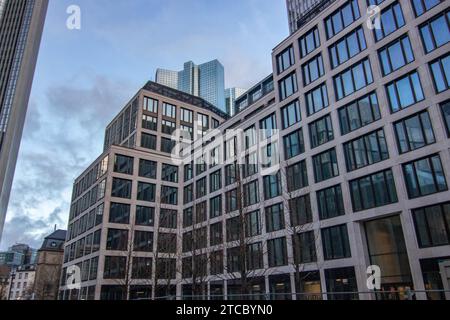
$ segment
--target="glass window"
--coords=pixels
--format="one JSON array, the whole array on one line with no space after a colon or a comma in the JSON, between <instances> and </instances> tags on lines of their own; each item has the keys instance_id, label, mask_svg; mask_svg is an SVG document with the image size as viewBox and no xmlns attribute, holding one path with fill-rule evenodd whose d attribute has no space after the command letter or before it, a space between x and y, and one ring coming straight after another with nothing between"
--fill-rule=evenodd
<instances>
[{"instance_id":1,"label":"glass window","mask_svg":"<svg viewBox=\"0 0 450 320\"><path fill-rule=\"evenodd\" d=\"M354 267L345 267L347 268L331 269L325 270L326 283L327 287L327 292L335 292L338 294L327 294L327 300L358 300L358 294L347 294L349 293L358 291Z\"/></svg>"},{"instance_id":2,"label":"glass window","mask_svg":"<svg viewBox=\"0 0 450 320\"><path fill-rule=\"evenodd\" d=\"M145 133L141 133L141 147L144 148L154 150L156 150L156 136L154 135L149 134Z\"/></svg>"},{"instance_id":3,"label":"glass window","mask_svg":"<svg viewBox=\"0 0 450 320\"><path fill-rule=\"evenodd\" d=\"M308 178L306 165L306 161L304 160L289 166L289 167L286 168L286 172L288 188L288 191L291 192L308 186Z\"/></svg>"},{"instance_id":4,"label":"glass window","mask_svg":"<svg viewBox=\"0 0 450 320\"><path fill-rule=\"evenodd\" d=\"M154 202L155 200L155 184L146 183L140 182L138 182L137 196L137 200L139 201L143 201Z\"/></svg>"},{"instance_id":5,"label":"glass window","mask_svg":"<svg viewBox=\"0 0 450 320\"><path fill-rule=\"evenodd\" d=\"M186 108L181 108L181 121L191 124L193 123L193 112L192 110L184 109Z\"/></svg>"},{"instance_id":6,"label":"glass window","mask_svg":"<svg viewBox=\"0 0 450 320\"><path fill-rule=\"evenodd\" d=\"M322 56L321 53L304 64L302 66L303 78L304 86L306 86L313 82L319 78L324 75L324 68Z\"/></svg>"},{"instance_id":7,"label":"glass window","mask_svg":"<svg viewBox=\"0 0 450 320\"><path fill-rule=\"evenodd\" d=\"M177 205L178 203L178 188L174 187L165 186L161 186L161 203L166 204Z\"/></svg>"},{"instance_id":8,"label":"glass window","mask_svg":"<svg viewBox=\"0 0 450 320\"><path fill-rule=\"evenodd\" d=\"M268 251L269 268L270 267L277 267L287 265L287 252L286 239L287 238L283 237L282 238L272 239L267 241Z\"/></svg>"},{"instance_id":9,"label":"glass window","mask_svg":"<svg viewBox=\"0 0 450 320\"><path fill-rule=\"evenodd\" d=\"M176 166L166 164L162 164L162 174L161 176L163 181L178 183L178 167Z\"/></svg>"},{"instance_id":10,"label":"glass window","mask_svg":"<svg viewBox=\"0 0 450 320\"><path fill-rule=\"evenodd\" d=\"M281 53L277 55L276 59L277 61L278 74L280 74L291 66L294 65L295 61L293 46L291 45Z\"/></svg>"},{"instance_id":11,"label":"glass window","mask_svg":"<svg viewBox=\"0 0 450 320\"><path fill-rule=\"evenodd\" d=\"M347 169L348 172L356 170L385 160L389 158L387 143L383 129L381 129L363 136L344 144L344 151Z\"/></svg>"},{"instance_id":12,"label":"glass window","mask_svg":"<svg viewBox=\"0 0 450 320\"><path fill-rule=\"evenodd\" d=\"M244 160L245 162L243 166L243 177L246 178L258 173L258 157L257 152L253 152L252 154L246 155Z\"/></svg>"},{"instance_id":13,"label":"glass window","mask_svg":"<svg viewBox=\"0 0 450 320\"><path fill-rule=\"evenodd\" d=\"M115 157L114 168L114 172L124 174L132 175L133 173L133 168L134 158L132 157L125 156L116 154Z\"/></svg>"},{"instance_id":14,"label":"glass window","mask_svg":"<svg viewBox=\"0 0 450 320\"><path fill-rule=\"evenodd\" d=\"M153 207L137 206L136 207L136 225L145 226L153 226L154 224L154 216L155 210Z\"/></svg>"},{"instance_id":15,"label":"glass window","mask_svg":"<svg viewBox=\"0 0 450 320\"><path fill-rule=\"evenodd\" d=\"M381 119L381 115L377 97L376 93L374 92L355 101L343 107L338 110L341 130L341 134L344 135L348 133L356 130L362 127Z\"/></svg>"},{"instance_id":16,"label":"glass window","mask_svg":"<svg viewBox=\"0 0 450 320\"><path fill-rule=\"evenodd\" d=\"M155 117L154 117L147 115L144 114L142 120L142 128L145 129L155 131L159 130L158 129L158 119Z\"/></svg>"},{"instance_id":17,"label":"glass window","mask_svg":"<svg viewBox=\"0 0 450 320\"><path fill-rule=\"evenodd\" d=\"M274 175L268 175L263 177L264 191L265 200L268 200L276 197L280 195L281 195L281 187L280 174L278 173Z\"/></svg>"},{"instance_id":18,"label":"glass window","mask_svg":"<svg viewBox=\"0 0 450 320\"><path fill-rule=\"evenodd\" d=\"M265 118L260 121L261 136L261 140L263 140L267 139L271 137L275 134L277 128L276 117L275 113L274 113L269 116Z\"/></svg>"},{"instance_id":19,"label":"glass window","mask_svg":"<svg viewBox=\"0 0 450 320\"><path fill-rule=\"evenodd\" d=\"M310 53L320 46L320 39L319 32L317 27L315 27L312 29L304 35L299 39L299 43L301 58L303 58Z\"/></svg>"},{"instance_id":20,"label":"glass window","mask_svg":"<svg viewBox=\"0 0 450 320\"><path fill-rule=\"evenodd\" d=\"M333 69L337 67L350 59L367 48L366 42L364 34L362 27L359 27L353 31L331 46L329 48L329 53L331 64Z\"/></svg>"},{"instance_id":21,"label":"glass window","mask_svg":"<svg viewBox=\"0 0 450 320\"><path fill-rule=\"evenodd\" d=\"M446 55L430 63L430 67L436 91L438 93L444 92L450 88L450 54Z\"/></svg>"},{"instance_id":22,"label":"glass window","mask_svg":"<svg viewBox=\"0 0 450 320\"><path fill-rule=\"evenodd\" d=\"M429 114L426 110L422 112L414 115L399 121L394 124L399 152L404 153L418 149L431 144L435 143L435 138Z\"/></svg>"},{"instance_id":23,"label":"glass window","mask_svg":"<svg viewBox=\"0 0 450 320\"><path fill-rule=\"evenodd\" d=\"M284 100L298 91L298 87L297 80L296 72L294 71L289 75L279 81L280 100Z\"/></svg>"},{"instance_id":24,"label":"glass window","mask_svg":"<svg viewBox=\"0 0 450 320\"><path fill-rule=\"evenodd\" d=\"M305 149L304 144L303 133L302 129L300 129L284 137L283 137L285 149L285 159L289 159L294 157L302 153L304 153Z\"/></svg>"},{"instance_id":25,"label":"glass window","mask_svg":"<svg viewBox=\"0 0 450 320\"><path fill-rule=\"evenodd\" d=\"M125 251L127 250L128 242L128 230L116 229L108 229L107 239L106 246L106 250L121 251Z\"/></svg>"},{"instance_id":26,"label":"glass window","mask_svg":"<svg viewBox=\"0 0 450 320\"><path fill-rule=\"evenodd\" d=\"M210 200L210 218L213 218L218 217L222 215L222 194L211 199Z\"/></svg>"},{"instance_id":27,"label":"glass window","mask_svg":"<svg viewBox=\"0 0 450 320\"><path fill-rule=\"evenodd\" d=\"M110 207L109 222L112 223L123 224L127 224L129 223L130 213L130 205L128 204L117 203L111 202Z\"/></svg>"},{"instance_id":28,"label":"glass window","mask_svg":"<svg viewBox=\"0 0 450 320\"><path fill-rule=\"evenodd\" d=\"M193 164L191 161L191 163L184 165L184 182L186 182L192 179L193 179Z\"/></svg>"},{"instance_id":29,"label":"glass window","mask_svg":"<svg viewBox=\"0 0 450 320\"><path fill-rule=\"evenodd\" d=\"M157 100L147 97L144 96L144 110L150 112L157 114L158 112L158 100Z\"/></svg>"},{"instance_id":30,"label":"glass window","mask_svg":"<svg viewBox=\"0 0 450 320\"><path fill-rule=\"evenodd\" d=\"M163 103L163 116L168 117L174 119L176 119L176 106L168 103Z\"/></svg>"},{"instance_id":31,"label":"glass window","mask_svg":"<svg viewBox=\"0 0 450 320\"><path fill-rule=\"evenodd\" d=\"M391 169L383 171L351 181L350 182L350 188L352 197L353 211L356 212L365 210L390 204L398 202L397 194L393 174Z\"/></svg>"},{"instance_id":32,"label":"glass window","mask_svg":"<svg viewBox=\"0 0 450 320\"><path fill-rule=\"evenodd\" d=\"M157 162L143 159L140 159L139 166L139 176L152 179L156 179L157 169Z\"/></svg>"},{"instance_id":33,"label":"glass window","mask_svg":"<svg viewBox=\"0 0 450 320\"><path fill-rule=\"evenodd\" d=\"M314 114L327 107L328 107L329 104L327 88L325 83L321 84L321 85L310 91L305 94L305 98L307 106L308 116L310 116Z\"/></svg>"},{"instance_id":34,"label":"glass window","mask_svg":"<svg viewBox=\"0 0 450 320\"><path fill-rule=\"evenodd\" d=\"M238 209L237 200L237 189L233 189L233 190L226 192L225 197L226 201L225 202L226 212L229 213L230 213L237 210Z\"/></svg>"},{"instance_id":35,"label":"glass window","mask_svg":"<svg viewBox=\"0 0 450 320\"><path fill-rule=\"evenodd\" d=\"M335 177L339 175L339 170L338 165L335 148L329 150L317 155L313 157L313 162L315 178L316 183Z\"/></svg>"},{"instance_id":36,"label":"glass window","mask_svg":"<svg viewBox=\"0 0 450 320\"><path fill-rule=\"evenodd\" d=\"M112 188L111 195L113 197L130 199L131 195L132 181L130 180L121 179L117 178L113 178Z\"/></svg>"},{"instance_id":37,"label":"glass window","mask_svg":"<svg viewBox=\"0 0 450 320\"><path fill-rule=\"evenodd\" d=\"M135 279L151 279L152 277L152 258L138 257L133 257L132 262L133 260L132 271L132 278Z\"/></svg>"},{"instance_id":38,"label":"glass window","mask_svg":"<svg viewBox=\"0 0 450 320\"><path fill-rule=\"evenodd\" d=\"M441 106L442 114L445 122L447 133L447 134L450 138L450 101L448 101L441 104Z\"/></svg>"},{"instance_id":39,"label":"glass window","mask_svg":"<svg viewBox=\"0 0 450 320\"><path fill-rule=\"evenodd\" d=\"M408 193L410 199L428 195L447 190L447 185L439 154L425 158L409 163L403 165L403 169Z\"/></svg>"},{"instance_id":40,"label":"glass window","mask_svg":"<svg viewBox=\"0 0 450 320\"><path fill-rule=\"evenodd\" d=\"M330 141L334 139L333 127L332 125L331 116L327 115L312 123L309 126L311 144L311 148L315 148Z\"/></svg>"},{"instance_id":41,"label":"glass window","mask_svg":"<svg viewBox=\"0 0 450 320\"><path fill-rule=\"evenodd\" d=\"M340 100L361 89L374 82L373 81L372 72L370 64L369 59L366 58L340 73L333 78L335 87L336 100Z\"/></svg>"},{"instance_id":42,"label":"glass window","mask_svg":"<svg viewBox=\"0 0 450 320\"><path fill-rule=\"evenodd\" d=\"M170 121L166 120L162 120L161 125L162 123L162 133L168 134L170 135L176 130L176 126L175 122Z\"/></svg>"},{"instance_id":43,"label":"glass window","mask_svg":"<svg viewBox=\"0 0 450 320\"><path fill-rule=\"evenodd\" d=\"M292 227L300 226L312 222L312 212L311 207L310 198L309 194L297 197L289 200L290 222Z\"/></svg>"},{"instance_id":44,"label":"glass window","mask_svg":"<svg viewBox=\"0 0 450 320\"><path fill-rule=\"evenodd\" d=\"M183 227L185 227L185 228L193 225L193 207L192 207L185 209L183 212Z\"/></svg>"},{"instance_id":45,"label":"glass window","mask_svg":"<svg viewBox=\"0 0 450 320\"><path fill-rule=\"evenodd\" d=\"M127 259L126 257L114 256L106 256L105 259L105 264L103 278L106 279L124 279L125 277L126 263ZM119 293L120 295L123 293Z\"/></svg>"},{"instance_id":46,"label":"glass window","mask_svg":"<svg viewBox=\"0 0 450 320\"><path fill-rule=\"evenodd\" d=\"M261 234L261 222L260 211L256 210L245 215L245 222L246 234L245 232L246 237L252 237L257 236Z\"/></svg>"},{"instance_id":47,"label":"glass window","mask_svg":"<svg viewBox=\"0 0 450 320\"><path fill-rule=\"evenodd\" d=\"M226 236L227 242L229 242L236 241L240 239L241 227L242 225L240 216L238 216L233 218L227 219L226 224Z\"/></svg>"},{"instance_id":48,"label":"glass window","mask_svg":"<svg viewBox=\"0 0 450 320\"><path fill-rule=\"evenodd\" d=\"M293 235L293 240L294 260L296 264L312 263L317 261L316 251L315 236L314 231L308 231L310 232L305 232Z\"/></svg>"},{"instance_id":49,"label":"glass window","mask_svg":"<svg viewBox=\"0 0 450 320\"><path fill-rule=\"evenodd\" d=\"M424 96L419 75L416 71L402 77L392 82L386 86L388 97L390 104L391 110L393 113L410 106L414 104L423 100Z\"/></svg>"},{"instance_id":50,"label":"glass window","mask_svg":"<svg viewBox=\"0 0 450 320\"><path fill-rule=\"evenodd\" d=\"M419 27L421 33L423 45L427 54L434 50L444 45L450 41L450 11L447 11L436 16L430 20L426 22Z\"/></svg>"},{"instance_id":51,"label":"glass window","mask_svg":"<svg viewBox=\"0 0 450 320\"><path fill-rule=\"evenodd\" d=\"M378 53L381 64L383 75L385 76L389 74L414 61L414 56L411 44L407 34L384 47L378 51Z\"/></svg>"},{"instance_id":52,"label":"glass window","mask_svg":"<svg viewBox=\"0 0 450 320\"><path fill-rule=\"evenodd\" d=\"M416 233L420 248L448 245L450 244L450 203L444 203L414 210L413 211Z\"/></svg>"},{"instance_id":53,"label":"glass window","mask_svg":"<svg viewBox=\"0 0 450 320\"><path fill-rule=\"evenodd\" d=\"M217 191L221 188L222 184L221 174L221 170L218 170L210 174L210 191L211 193Z\"/></svg>"},{"instance_id":54,"label":"glass window","mask_svg":"<svg viewBox=\"0 0 450 320\"><path fill-rule=\"evenodd\" d=\"M183 203L186 204L187 204L193 201L194 200L193 189L193 184L187 185L189 186L184 187L183 196Z\"/></svg>"},{"instance_id":55,"label":"glass window","mask_svg":"<svg viewBox=\"0 0 450 320\"><path fill-rule=\"evenodd\" d=\"M258 184L259 186L258 180L255 180L244 185L244 206L250 206L255 204L259 202L259 191Z\"/></svg>"},{"instance_id":56,"label":"glass window","mask_svg":"<svg viewBox=\"0 0 450 320\"><path fill-rule=\"evenodd\" d=\"M440 3L444 1L445 0L411 0L415 13L417 17L420 16Z\"/></svg>"},{"instance_id":57,"label":"glass window","mask_svg":"<svg viewBox=\"0 0 450 320\"><path fill-rule=\"evenodd\" d=\"M171 229L176 229L177 227L177 216L178 214L177 210L167 209L160 209L159 227Z\"/></svg>"},{"instance_id":58,"label":"glass window","mask_svg":"<svg viewBox=\"0 0 450 320\"><path fill-rule=\"evenodd\" d=\"M256 130L255 126L251 126L251 127L245 130L244 133L245 148L246 150L255 145L256 143Z\"/></svg>"},{"instance_id":59,"label":"glass window","mask_svg":"<svg viewBox=\"0 0 450 320\"><path fill-rule=\"evenodd\" d=\"M360 13L357 0L351 0L346 2L346 3L333 13L326 18L325 19L325 24L327 36L327 40L339 33L355 21L360 18Z\"/></svg>"},{"instance_id":60,"label":"glass window","mask_svg":"<svg viewBox=\"0 0 450 320\"><path fill-rule=\"evenodd\" d=\"M345 215L345 211L342 194L342 190L340 184L332 187L318 191L317 194L317 200L320 219L324 220L332 218L339 216Z\"/></svg>"},{"instance_id":61,"label":"glass window","mask_svg":"<svg viewBox=\"0 0 450 320\"><path fill-rule=\"evenodd\" d=\"M343 224L345 225L341 225L323 229L321 230L322 236L323 247L324 255L324 259L327 260L349 258L351 257L351 253L348 235L347 225Z\"/></svg>"},{"instance_id":62,"label":"glass window","mask_svg":"<svg viewBox=\"0 0 450 320\"><path fill-rule=\"evenodd\" d=\"M223 231L222 222L220 222L210 225L210 246L213 246L218 245L223 243Z\"/></svg>"},{"instance_id":63,"label":"glass window","mask_svg":"<svg viewBox=\"0 0 450 320\"><path fill-rule=\"evenodd\" d=\"M134 242L134 251L139 252L152 252L153 250L153 232L139 231L135 231Z\"/></svg>"},{"instance_id":64,"label":"glass window","mask_svg":"<svg viewBox=\"0 0 450 320\"><path fill-rule=\"evenodd\" d=\"M206 182L206 177L205 177L201 179L196 181L196 197L197 199L202 197L206 195L207 191Z\"/></svg>"},{"instance_id":65,"label":"glass window","mask_svg":"<svg viewBox=\"0 0 450 320\"><path fill-rule=\"evenodd\" d=\"M176 143L176 141L174 141L168 138L161 137L161 151L167 153L172 153L173 149L174 150Z\"/></svg>"},{"instance_id":66,"label":"glass window","mask_svg":"<svg viewBox=\"0 0 450 320\"><path fill-rule=\"evenodd\" d=\"M296 100L281 109L283 125L283 129L286 129L301 121L300 105L298 100Z\"/></svg>"},{"instance_id":67,"label":"glass window","mask_svg":"<svg viewBox=\"0 0 450 320\"><path fill-rule=\"evenodd\" d=\"M237 171L237 167L236 163L234 163L225 166L225 185L227 186L236 182Z\"/></svg>"},{"instance_id":68,"label":"glass window","mask_svg":"<svg viewBox=\"0 0 450 320\"><path fill-rule=\"evenodd\" d=\"M396 2L384 9L381 13L380 21L381 23L381 29L374 29L374 31L376 42L381 40L395 31L402 27L405 23L402 10L400 4Z\"/></svg>"}]
</instances>

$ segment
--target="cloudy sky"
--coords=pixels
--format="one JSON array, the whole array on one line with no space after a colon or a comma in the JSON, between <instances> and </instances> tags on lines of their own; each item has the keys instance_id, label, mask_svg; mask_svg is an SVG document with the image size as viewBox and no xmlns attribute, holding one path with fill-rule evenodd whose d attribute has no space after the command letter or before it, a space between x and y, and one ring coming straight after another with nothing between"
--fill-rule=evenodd
<instances>
[{"instance_id":1,"label":"cloudy sky","mask_svg":"<svg viewBox=\"0 0 450 320\"><path fill-rule=\"evenodd\" d=\"M4 249L17 242L27 243L35 247L40 246L43 236L53 230L54 225L66 229L73 181L102 151L104 127L147 80L153 80L156 68L160 67L177 70L188 60L201 63L218 58L226 68L226 85L247 88L271 72L271 50L289 34L284 0L51 0L43 36L13 188L3 237L0 248ZM81 31L71 31L66 28L67 13L65 9L73 3L81 8L82 18Z\"/></svg>"}]
</instances>

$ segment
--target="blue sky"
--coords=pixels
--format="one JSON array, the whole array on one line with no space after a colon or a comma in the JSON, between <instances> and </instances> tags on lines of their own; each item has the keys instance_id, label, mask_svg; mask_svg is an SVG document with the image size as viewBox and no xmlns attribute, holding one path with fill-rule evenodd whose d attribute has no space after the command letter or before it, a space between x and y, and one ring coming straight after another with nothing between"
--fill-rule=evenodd
<instances>
[{"instance_id":1,"label":"blue sky","mask_svg":"<svg viewBox=\"0 0 450 320\"><path fill-rule=\"evenodd\" d=\"M25 128L2 241L0 248L4 249L17 242L27 243L35 247L40 246L43 236L52 231L55 224L60 228L66 229L73 181L102 151L104 127L147 80L153 80L156 68L181 69L184 62L190 60L201 63L217 58L224 65L226 74L226 85L247 88L271 72L271 50L289 34L284 0L50 0L49 8L33 85ZM81 30L70 30L66 29L67 7L74 4L81 8Z\"/></svg>"}]
</instances>

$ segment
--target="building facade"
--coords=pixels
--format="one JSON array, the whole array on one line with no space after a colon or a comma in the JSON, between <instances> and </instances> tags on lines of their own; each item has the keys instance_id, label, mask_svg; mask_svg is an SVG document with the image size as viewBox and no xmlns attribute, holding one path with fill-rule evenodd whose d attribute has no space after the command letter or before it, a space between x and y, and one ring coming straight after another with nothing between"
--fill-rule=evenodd
<instances>
[{"instance_id":1,"label":"building facade","mask_svg":"<svg viewBox=\"0 0 450 320\"><path fill-rule=\"evenodd\" d=\"M0 197L0 241L2 234L14 172L23 129L40 42L48 3L48 0L0 0L0 45L0 75Z\"/></svg>"},{"instance_id":2,"label":"building facade","mask_svg":"<svg viewBox=\"0 0 450 320\"><path fill-rule=\"evenodd\" d=\"M189 94L200 97L225 112L225 85L224 66L217 60L213 60L202 64L197 65L191 61L185 63L182 71L174 71L162 69L157 69L155 78L155 82Z\"/></svg>"},{"instance_id":3,"label":"building facade","mask_svg":"<svg viewBox=\"0 0 450 320\"><path fill-rule=\"evenodd\" d=\"M450 173L450 10L448 0L322 1L310 20L276 47L272 52L273 73L236 100L237 114L229 119L214 111L200 111L217 120L215 126L205 125L207 118L197 122L203 130L187 125L179 118L194 119L181 108L201 112L175 91L149 82L107 129L104 154L75 182L60 294L60 299L147 299L173 296L188 299L193 295L213 298L330 299L411 299L444 299L448 281L440 271L447 269L450 258L450 192L448 188ZM193 136L197 147L192 151L185 145L171 158L166 154L175 145L167 135L177 128L187 133L200 131L200 136ZM376 2L381 8L381 29L369 30L364 11ZM67 290L67 271L74 266L82 269L81 289ZM368 266L379 266L381 286L376 292L367 287Z\"/></svg>"}]
</instances>

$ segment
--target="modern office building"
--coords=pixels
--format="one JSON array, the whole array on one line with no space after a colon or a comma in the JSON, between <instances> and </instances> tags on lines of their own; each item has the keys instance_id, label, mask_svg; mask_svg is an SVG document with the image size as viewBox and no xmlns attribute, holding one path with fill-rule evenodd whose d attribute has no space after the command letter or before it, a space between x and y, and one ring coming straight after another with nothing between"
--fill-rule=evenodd
<instances>
[{"instance_id":1,"label":"modern office building","mask_svg":"<svg viewBox=\"0 0 450 320\"><path fill-rule=\"evenodd\" d=\"M376 0L381 10L381 30L369 30L363 14L372 0L320 1L318 9L303 26L279 44L272 52L273 72L236 100L237 114L229 118L198 98L149 82L131 101L107 128L104 153L75 181L60 292L60 299L129 299L175 296L189 300L190 296L232 299L248 293L251 298L294 299L443 299L447 296L441 290L449 287L447 273L450 257L450 66L450 1ZM68 290L66 281L68 267L79 266L82 276L81 289ZM375 293L367 285L367 268L373 265L380 266L381 288ZM175 150L173 158L168 154L175 144L170 135L176 128L187 134L188 143ZM189 149L191 134L196 146L192 153Z\"/></svg>"},{"instance_id":2,"label":"modern office building","mask_svg":"<svg viewBox=\"0 0 450 320\"><path fill-rule=\"evenodd\" d=\"M233 88L230 88L225 90L225 109L227 113L231 116L234 116L237 112L235 108L235 103L237 98L244 94L247 90L240 88L235 88L237 87Z\"/></svg>"},{"instance_id":3,"label":"modern office building","mask_svg":"<svg viewBox=\"0 0 450 320\"><path fill-rule=\"evenodd\" d=\"M313 12L317 12L317 4L325 2L321 0L286 0L286 4L288 17L290 35L300 28L298 22L301 18L304 18L308 14ZM331 2L335 0L330 0L326 2Z\"/></svg>"},{"instance_id":4,"label":"modern office building","mask_svg":"<svg viewBox=\"0 0 450 320\"><path fill-rule=\"evenodd\" d=\"M157 83L173 88L192 95L200 97L225 112L225 85L224 66L217 60L213 60L202 64L197 65L191 61L185 63L182 71L174 71L162 69L157 69L155 79Z\"/></svg>"},{"instance_id":5,"label":"modern office building","mask_svg":"<svg viewBox=\"0 0 450 320\"><path fill-rule=\"evenodd\" d=\"M13 177L25 119L42 32L48 4L48 0L0 0L0 120L0 241L5 220Z\"/></svg>"}]
</instances>

